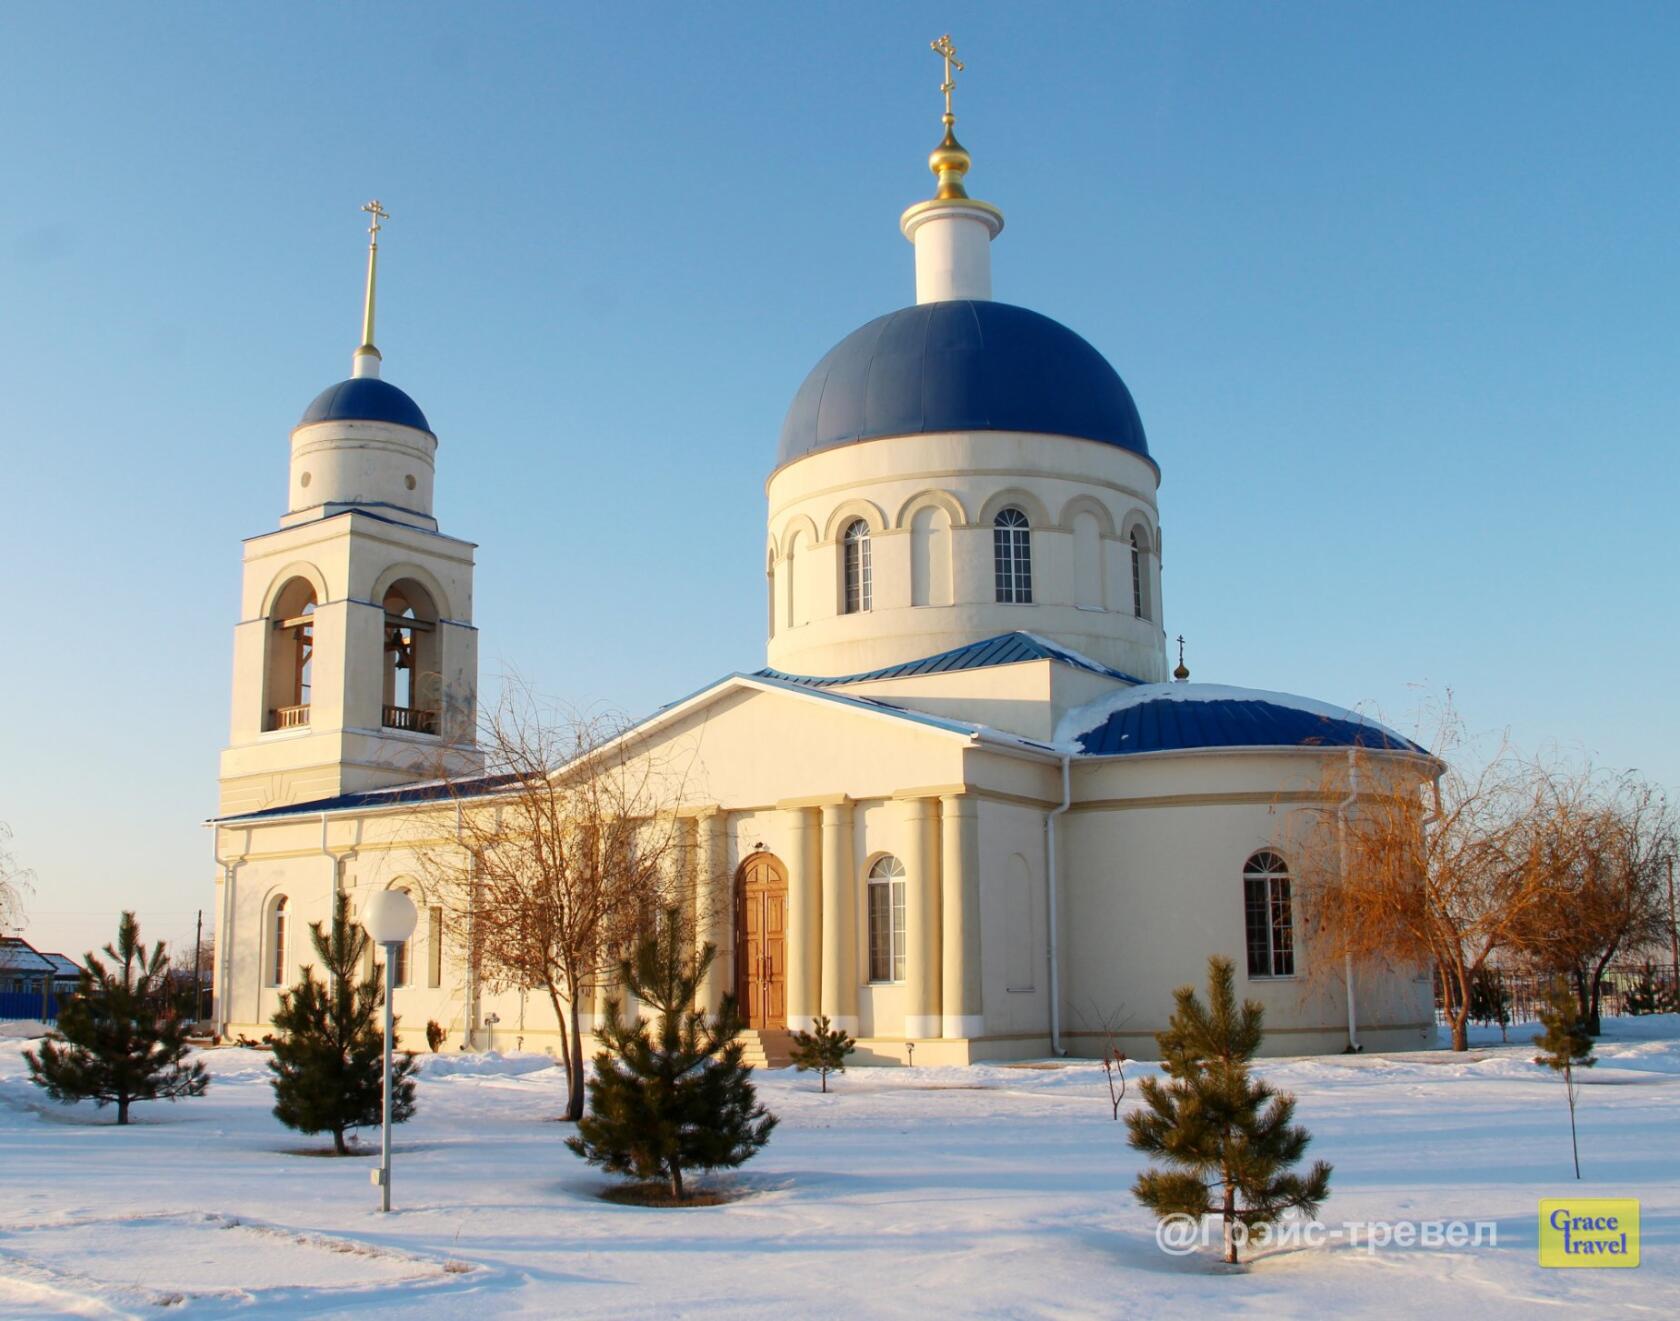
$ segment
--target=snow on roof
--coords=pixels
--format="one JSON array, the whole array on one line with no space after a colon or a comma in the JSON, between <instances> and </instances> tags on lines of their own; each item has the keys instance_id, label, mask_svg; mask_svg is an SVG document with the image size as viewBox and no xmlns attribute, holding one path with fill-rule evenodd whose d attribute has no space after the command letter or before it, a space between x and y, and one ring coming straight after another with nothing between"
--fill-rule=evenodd
<instances>
[{"instance_id":1,"label":"snow on roof","mask_svg":"<svg viewBox=\"0 0 1680 1321\"><path fill-rule=\"evenodd\" d=\"M1067 713L1058 724L1054 743L1061 750L1084 756L1112 756L1149 752L1225 747L1371 747L1427 754L1424 748L1375 720L1347 708L1292 694L1222 685L1173 682L1141 685L1110 694Z\"/></svg>"},{"instance_id":2,"label":"snow on roof","mask_svg":"<svg viewBox=\"0 0 1680 1321\"><path fill-rule=\"evenodd\" d=\"M54 965L19 937L0 937L0 968L10 971L47 972L55 971Z\"/></svg>"}]
</instances>

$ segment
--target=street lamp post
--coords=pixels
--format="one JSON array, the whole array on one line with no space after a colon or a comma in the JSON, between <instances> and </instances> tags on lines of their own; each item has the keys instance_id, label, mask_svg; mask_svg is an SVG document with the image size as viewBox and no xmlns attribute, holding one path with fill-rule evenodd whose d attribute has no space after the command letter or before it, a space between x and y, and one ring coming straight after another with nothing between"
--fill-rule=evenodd
<instances>
[{"instance_id":1,"label":"street lamp post","mask_svg":"<svg viewBox=\"0 0 1680 1321\"><path fill-rule=\"evenodd\" d=\"M385 949L385 972L381 1160L380 1167L373 1175L373 1180L381 1189L381 1212L389 1212L391 1193L392 1058L394 1027L394 971L397 948L412 935L417 921L417 911L411 899L400 891L388 890L376 893L368 902L360 922L371 939Z\"/></svg>"}]
</instances>

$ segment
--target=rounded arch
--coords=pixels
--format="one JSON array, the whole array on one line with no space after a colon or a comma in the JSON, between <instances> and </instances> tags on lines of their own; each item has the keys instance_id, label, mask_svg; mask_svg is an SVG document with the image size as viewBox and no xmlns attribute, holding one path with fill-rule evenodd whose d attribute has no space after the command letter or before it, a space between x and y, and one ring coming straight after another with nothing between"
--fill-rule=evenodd
<instances>
[{"instance_id":1,"label":"rounded arch","mask_svg":"<svg viewBox=\"0 0 1680 1321\"><path fill-rule=\"evenodd\" d=\"M902 861L891 849L880 849L871 852L864 857L861 873L866 881L875 875L876 868L884 864L897 867L899 876L905 875Z\"/></svg>"},{"instance_id":2,"label":"rounded arch","mask_svg":"<svg viewBox=\"0 0 1680 1321\"><path fill-rule=\"evenodd\" d=\"M902 861L889 851L873 855L864 873L867 920L867 961L869 980L875 983L901 982L905 977L907 942L906 929L907 873Z\"/></svg>"},{"instance_id":3,"label":"rounded arch","mask_svg":"<svg viewBox=\"0 0 1680 1321\"><path fill-rule=\"evenodd\" d=\"M404 874L396 877L382 887L386 891L400 890L408 894L418 908L425 907L429 901L429 894L424 884L417 878L410 874Z\"/></svg>"},{"instance_id":4,"label":"rounded arch","mask_svg":"<svg viewBox=\"0 0 1680 1321\"><path fill-rule=\"evenodd\" d=\"M288 985L287 974L288 965L294 954L293 941L295 922L295 912L289 896L283 888L275 886L263 900L261 929L263 984L271 988L282 988Z\"/></svg>"},{"instance_id":5,"label":"rounded arch","mask_svg":"<svg viewBox=\"0 0 1680 1321\"><path fill-rule=\"evenodd\" d=\"M979 525L989 528L993 525L997 515L1004 509L1012 506L1020 509L1027 517L1032 530L1040 530L1054 526L1042 501L1035 494L1020 488L1008 488L994 493L985 501L976 520Z\"/></svg>"},{"instance_id":6,"label":"rounded arch","mask_svg":"<svg viewBox=\"0 0 1680 1321\"><path fill-rule=\"evenodd\" d=\"M942 509L947 513L953 526L961 526L967 523L967 514L959 498L951 492L944 490L924 490L913 495L900 504L892 526L898 530L907 528L915 514L925 507L936 507Z\"/></svg>"},{"instance_id":7,"label":"rounded arch","mask_svg":"<svg viewBox=\"0 0 1680 1321\"><path fill-rule=\"evenodd\" d=\"M1135 508L1127 512L1121 523L1120 536L1123 541L1129 541L1131 534L1135 530L1140 533L1143 549L1152 554L1159 554L1159 540L1157 530L1145 512Z\"/></svg>"},{"instance_id":8,"label":"rounded arch","mask_svg":"<svg viewBox=\"0 0 1680 1321\"><path fill-rule=\"evenodd\" d=\"M880 506L871 501L856 496L840 503L830 514L824 529L823 541L836 541L853 521L861 518L868 526L871 536L878 535L887 530L886 517Z\"/></svg>"},{"instance_id":9,"label":"rounded arch","mask_svg":"<svg viewBox=\"0 0 1680 1321\"><path fill-rule=\"evenodd\" d=\"M791 518L783 525L780 541L780 555L785 558L794 552L796 539L803 533L806 545L813 545L822 539L815 521L807 515L801 514Z\"/></svg>"},{"instance_id":10,"label":"rounded arch","mask_svg":"<svg viewBox=\"0 0 1680 1321\"><path fill-rule=\"evenodd\" d=\"M277 615L277 609L282 595L296 582L301 581L309 585L316 605L328 601L327 586L325 576L317 566L307 561L296 561L289 564L272 578L263 598L259 615L263 617L288 617L284 615Z\"/></svg>"},{"instance_id":11,"label":"rounded arch","mask_svg":"<svg viewBox=\"0 0 1680 1321\"><path fill-rule=\"evenodd\" d=\"M1117 531L1112 511L1104 502L1089 494L1081 493L1070 498L1062 507L1056 526L1064 530L1072 530L1074 517L1087 511L1096 517L1100 531L1106 536L1113 537Z\"/></svg>"},{"instance_id":12,"label":"rounded arch","mask_svg":"<svg viewBox=\"0 0 1680 1321\"><path fill-rule=\"evenodd\" d=\"M1244 935L1247 971L1250 978L1294 977L1297 971L1298 959L1292 875L1286 857L1274 847L1266 846L1251 852L1242 866L1241 885L1244 919Z\"/></svg>"},{"instance_id":13,"label":"rounded arch","mask_svg":"<svg viewBox=\"0 0 1680 1321\"><path fill-rule=\"evenodd\" d=\"M432 621L455 619L447 594L434 574L420 566L409 562L390 566L376 578L371 598L375 603L382 604L393 589L407 579L419 585L430 598L430 604L435 612Z\"/></svg>"}]
</instances>

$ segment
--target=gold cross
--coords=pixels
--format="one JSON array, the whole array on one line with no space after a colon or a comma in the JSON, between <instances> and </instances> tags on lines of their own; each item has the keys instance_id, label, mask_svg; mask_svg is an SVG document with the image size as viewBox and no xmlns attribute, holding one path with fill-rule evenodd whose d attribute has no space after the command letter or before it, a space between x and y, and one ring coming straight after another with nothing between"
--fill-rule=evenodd
<instances>
[{"instance_id":1,"label":"gold cross","mask_svg":"<svg viewBox=\"0 0 1680 1321\"><path fill-rule=\"evenodd\" d=\"M949 34L945 34L931 43L931 50L942 57L944 61L944 79L941 88L945 98L945 115L949 118L952 114L952 95L955 85L952 70L965 71L965 65L956 58L956 49Z\"/></svg>"},{"instance_id":2,"label":"gold cross","mask_svg":"<svg viewBox=\"0 0 1680 1321\"><path fill-rule=\"evenodd\" d=\"M382 228L381 221L390 218L380 202L376 199L364 205L361 210L370 215L370 227L369 232L376 244L377 234Z\"/></svg>"}]
</instances>

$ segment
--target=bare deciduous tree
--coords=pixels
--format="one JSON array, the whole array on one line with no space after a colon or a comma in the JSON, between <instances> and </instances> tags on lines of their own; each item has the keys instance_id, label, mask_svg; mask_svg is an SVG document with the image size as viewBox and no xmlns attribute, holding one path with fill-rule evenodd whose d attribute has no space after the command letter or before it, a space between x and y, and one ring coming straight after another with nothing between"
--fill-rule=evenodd
<instances>
[{"instance_id":1,"label":"bare deciduous tree","mask_svg":"<svg viewBox=\"0 0 1680 1321\"><path fill-rule=\"evenodd\" d=\"M1544 869L1533 854L1532 820L1545 804L1547 779L1504 751L1470 775L1445 763L1436 781L1419 784L1417 769L1357 750L1344 763L1330 762L1320 802L1353 805L1307 812L1302 910L1322 967L1350 956L1355 962L1435 967L1438 973L1454 1050L1466 1050L1472 983L1492 953L1514 944L1517 932L1545 900Z\"/></svg>"},{"instance_id":2,"label":"bare deciduous tree","mask_svg":"<svg viewBox=\"0 0 1680 1321\"><path fill-rule=\"evenodd\" d=\"M1667 873L1676 852L1676 821L1665 793L1633 775L1609 778L1588 771L1545 774L1537 811L1528 828L1533 837L1527 850L1543 869L1544 902L1531 908L1514 932L1515 947L1543 973L1567 979L1577 1002L1579 1018L1593 1036L1600 1032L1604 973L1618 956L1668 939Z\"/></svg>"},{"instance_id":3,"label":"bare deciduous tree","mask_svg":"<svg viewBox=\"0 0 1680 1321\"><path fill-rule=\"evenodd\" d=\"M672 907L693 918L693 892L676 806L681 782L635 734L609 718L557 711L537 701L526 686L513 682L499 705L485 716L479 742L486 758L482 775L447 782L460 824L456 841L419 845L420 860L444 899L449 925L490 989L528 989L546 992L558 1024L568 1087L567 1120L581 1117L585 1098L581 1007L658 914Z\"/></svg>"},{"instance_id":4,"label":"bare deciduous tree","mask_svg":"<svg viewBox=\"0 0 1680 1321\"><path fill-rule=\"evenodd\" d=\"M24 915L22 903L23 895L31 889L32 872L17 865L11 850L12 833L9 826L0 821L0 934L15 932L22 924Z\"/></svg>"}]
</instances>

